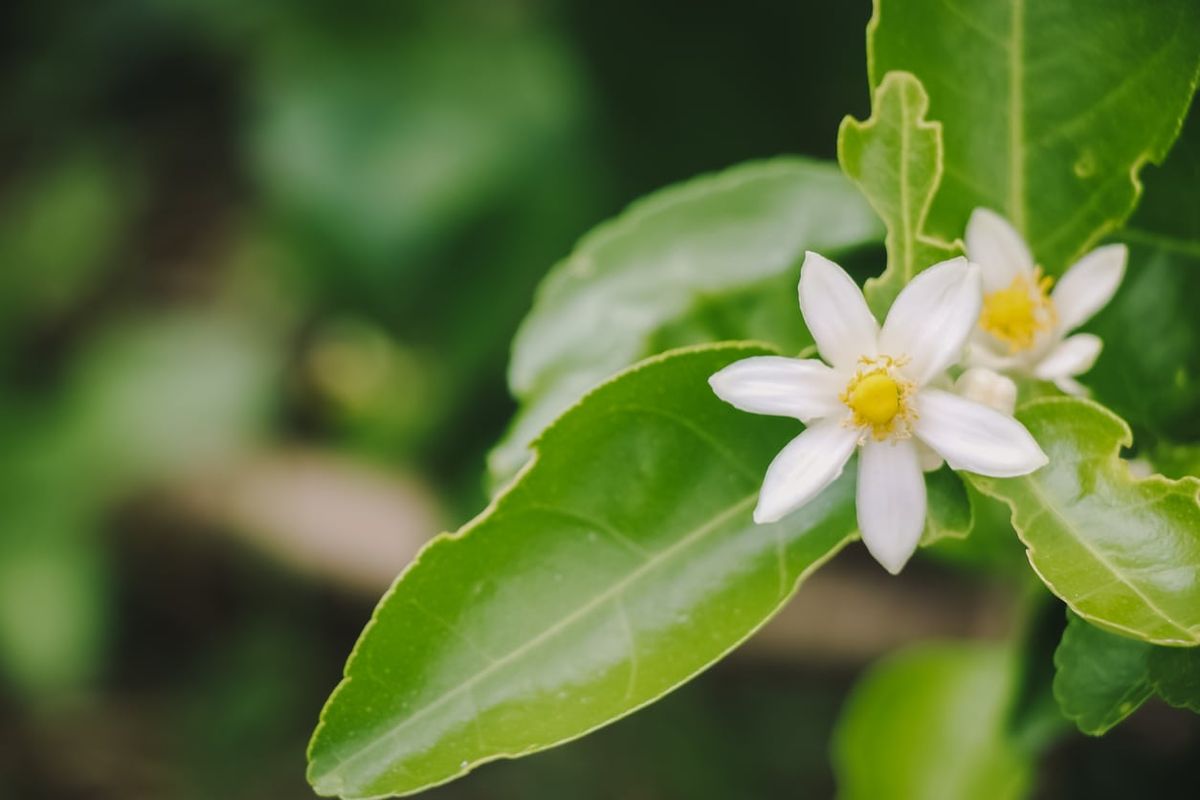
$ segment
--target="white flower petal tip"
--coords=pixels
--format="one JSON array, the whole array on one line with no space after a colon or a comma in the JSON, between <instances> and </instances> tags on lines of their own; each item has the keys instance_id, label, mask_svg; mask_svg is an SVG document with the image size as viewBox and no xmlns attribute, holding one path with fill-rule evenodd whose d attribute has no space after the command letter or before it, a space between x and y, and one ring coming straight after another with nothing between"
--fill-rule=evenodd
<instances>
[{"instance_id":1,"label":"white flower petal tip","mask_svg":"<svg viewBox=\"0 0 1200 800\"><path fill-rule=\"evenodd\" d=\"M1123 244L1110 244L1092 250L1067 270L1051 294L1057 312L1059 329L1063 331L1072 330L1087 321L1109 302L1115 294L1123 278L1128 258L1128 248Z\"/></svg>"},{"instance_id":2,"label":"white flower petal tip","mask_svg":"<svg viewBox=\"0 0 1200 800\"><path fill-rule=\"evenodd\" d=\"M967 340L979 317L982 301L982 288L979 267L961 256L937 264L918 274L900 293L892 305L879 337L880 350L894 356L905 356L908 360L907 373L919 384L925 383L959 360Z\"/></svg>"},{"instance_id":3,"label":"white flower petal tip","mask_svg":"<svg viewBox=\"0 0 1200 800\"><path fill-rule=\"evenodd\" d=\"M955 382L954 387L955 393L969 400L986 406L1010 417L1014 412L1017 398L1017 386L1012 380L990 369L982 367L972 367L963 372Z\"/></svg>"},{"instance_id":4,"label":"white flower petal tip","mask_svg":"<svg viewBox=\"0 0 1200 800\"><path fill-rule=\"evenodd\" d=\"M813 359L798 359L775 356L756 356L734 362L708 378L709 385L720 399L743 411L759 414L792 417L804 421L837 413L842 407L837 396L844 383L842 376L820 361Z\"/></svg>"},{"instance_id":5,"label":"white flower petal tip","mask_svg":"<svg viewBox=\"0 0 1200 800\"><path fill-rule=\"evenodd\" d=\"M917 396L918 418L914 428L915 435L940 454L952 468L991 477L1014 477L1034 472L1048 463L1048 458L1026 428L1017 420L996 410L948 392L926 388Z\"/></svg>"},{"instance_id":6,"label":"white flower petal tip","mask_svg":"<svg viewBox=\"0 0 1200 800\"><path fill-rule=\"evenodd\" d=\"M1007 286L1019 275L1029 272L1034 268L1033 257L1021 234L1002 216L986 208L976 208L970 216L964 237L967 257L982 266L984 285L989 291Z\"/></svg>"},{"instance_id":7,"label":"white flower petal tip","mask_svg":"<svg viewBox=\"0 0 1200 800\"><path fill-rule=\"evenodd\" d=\"M861 356L875 356L879 328L878 323L870 311L858 286L840 266L816 253L808 251L802 266L798 289L801 311L819 351L826 361L840 368L853 368Z\"/></svg>"},{"instance_id":8,"label":"white flower petal tip","mask_svg":"<svg viewBox=\"0 0 1200 800\"><path fill-rule=\"evenodd\" d=\"M1090 396L1090 392L1087 387L1072 377L1066 376L1062 376L1053 380L1053 382L1058 389L1066 394L1078 397L1086 397Z\"/></svg>"},{"instance_id":9,"label":"white flower petal tip","mask_svg":"<svg viewBox=\"0 0 1200 800\"><path fill-rule=\"evenodd\" d=\"M891 574L898 574L915 552L924 528L927 506L926 488L915 441L904 440L895 442L867 441L860 452L856 503L859 528L864 543L874 558Z\"/></svg>"},{"instance_id":10,"label":"white flower petal tip","mask_svg":"<svg viewBox=\"0 0 1200 800\"><path fill-rule=\"evenodd\" d=\"M768 467L753 516L755 523L762 524L775 522L803 506L841 475L857 444L858 432L841 424L839 420L829 419L813 424L783 448Z\"/></svg>"},{"instance_id":11,"label":"white flower petal tip","mask_svg":"<svg viewBox=\"0 0 1200 800\"><path fill-rule=\"evenodd\" d=\"M1040 379L1053 381L1062 378L1068 378L1085 373L1094 365L1102 349L1103 343L1099 337L1092 334L1081 333L1066 338L1042 358L1033 371L1034 376Z\"/></svg>"}]
</instances>

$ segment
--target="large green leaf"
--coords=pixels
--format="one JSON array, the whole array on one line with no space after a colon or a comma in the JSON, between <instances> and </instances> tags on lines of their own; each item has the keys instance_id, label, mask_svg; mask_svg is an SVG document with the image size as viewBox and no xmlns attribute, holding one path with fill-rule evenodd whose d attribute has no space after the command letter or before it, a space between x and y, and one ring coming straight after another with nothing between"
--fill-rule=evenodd
<instances>
[{"instance_id":1,"label":"large green leaf","mask_svg":"<svg viewBox=\"0 0 1200 800\"><path fill-rule=\"evenodd\" d=\"M1023 797L1031 776L1031 762L1005 734L1005 722L1013 687L1013 657L1004 649L989 645L959 644L951 645L927 645L895 656L873 668L854 690L843 712L834 742L834 762L842 800L960 800L998 800Z\"/></svg>"},{"instance_id":2,"label":"large green leaf","mask_svg":"<svg viewBox=\"0 0 1200 800\"><path fill-rule=\"evenodd\" d=\"M1057 671L1054 682L1054 693L1064 714L1074 720L1081 731L1094 735L1103 734L1130 714L1152 695L1158 694L1170 704L1200 712L1200 648L1163 647L1103 631L1071 613L1068 624L1054 658Z\"/></svg>"},{"instance_id":3,"label":"large green leaf","mask_svg":"<svg viewBox=\"0 0 1200 800\"><path fill-rule=\"evenodd\" d=\"M487 510L463 529L432 541L383 599L348 662L346 678L330 699L310 747L310 779L319 794L361 797L409 793L450 779L487 760L525 754L569 740L645 705L699 672L751 634L785 602L801 579L837 551L855 531L853 478L849 472L806 508L775 525L756 526L750 517L766 465L799 426L793 421L744 415L716 399L706 382L709 375L734 360L768 351L749 345L720 345L681 350L647 361L597 388L550 427L537 442L535 459Z\"/></svg>"},{"instance_id":4,"label":"large green leaf","mask_svg":"<svg viewBox=\"0 0 1200 800\"><path fill-rule=\"evenodd\" d=\"M1130 242L1129 270L1115 299L1084 328L1101 337L1105 345L1094 367L1082 378L1097 398L1131 423L1139 433L1152 435L1155 440L1200 437L1200 315L1196 314L1195 299L1200 296L1200 255L1193 256L1170 246Z\"/></svg>"},{"instance_id":5,"label":"large green leaf","mask_svg":"<svg viewBox=\"0 0 1200 800\"><path fill-rule=\"evenodd\" d=\"M1200 295L1200 191L1200 113L1193 110L1176 145L1162 167L1148 169L1145 174L1146 196L1128 225L1118 236L1130 246L1129 269L1115 299L1085 329L1100 336L1106 343L1094 368L1083 378L1099 399L1130 422L1141 437L1144 433L1155 439L1200 439L1200 315L1195 314L1195 298Z\"/></svg>"},{"instance_id":6,"label":"large green leaf","mask_svg":"<svg viewBox=\"0 0 1200 800\"><path fill-rule=\"evenodd\" d=\"M489 468L497 483L507 480L528 457L528 443L557 416L594 385L651 353L655 337L695 316L713 317L727 301L740 310L747 300L737 294L761 285L773 295L785 289L794 304L794 285L805 249L832 255L882 238L880 223L852 185L831 165L793 157L744 165L660 191L640 201L582 239L572 254L549 274L515 340L508 383L522 406L512 429L490 457ZM780 341L774 336L768 340L780 347L801 348L803 341ZM721 338L747 338L746 329L726 330Z\"/></svg>"},{"instance_id":7,"label":"large green leaf","mask_svg":"<svg viewBox=\"0 0 1200 800\"><path fill-rule=\"evenodd\" d=\"M1133 478L1118 453L1133 443L1129 428L1120 418L1094 402L1075 398L1047 398L1028 403L1017 415L1039 442L1049 458L1049 464L1031 475L1005 479L970 476L980 490L1008 503L1013 512L1013 526L1028 549L1029 561L1047 586L1081 616L1108 629L1164 645L1194 645L1200 642L1200 506L1197 502L1200 479Z\"/></svg>"},{"instance_id":8,"label":"large green leaf","mask_svg":"<svg viewBox=\"0 0 1200 800\"><path fill-rule=\"evenodd\" d=\"M1189 254L1200 260L1200 193L1195 190L1200 184L1200 109L1193 106L1180 134L1167 159L1161 166L1147 168L1142 176L1145 193L1136 211L1120 234L1120 238L1132 242L1158 246L1169 251Z\"/></svg>"},{"instance_id":9,"label":"large green leaf","mask_svg":"<svg viewBox=\"0 0 1200 800\"><path fill-rule=\"evenodd\" d=\"M862 190L887 227L888 264L884 274L867 282L866 293L877 316L883 316L900 289L920 271L959 252L959 247L924 233L925 221L941 180L943 169L942 129L940 124L926 119L929 99L919 80L909 73L895 72L888 74L874 91L871 116L865 123L845 117L838 132L838 156L843 170Z\"/></svg>"},{"instance_id":10,"label":"large green leaf","mask_svg":"<svg viewBox=\"0 0 1200 800\"><path fill-rule=\"evenodd\" d=\"M1027 0L910 0L904 3L876 0L875 14L868 28L868 60L871 85L879 85L890 70L914 72L930 95L930 115L945 125L945 176L930 213L930 230L948 238L961 235L972 208L984 205L1004 214L1024 233L1039 261L1056 274L1105 234L1116 230L1135 207L1139 191L1137 173L1147 160L1160 164L1175 138L1195 88L1200 60L1200 5L1193 0L1061 0L1052 3Z\"/></svg>"}]
</instances>

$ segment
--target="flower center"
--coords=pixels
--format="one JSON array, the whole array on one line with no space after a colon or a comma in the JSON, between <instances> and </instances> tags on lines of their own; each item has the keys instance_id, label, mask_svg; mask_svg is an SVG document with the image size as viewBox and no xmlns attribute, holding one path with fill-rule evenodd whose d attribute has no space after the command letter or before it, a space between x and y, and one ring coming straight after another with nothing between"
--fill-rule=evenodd
<instances>
[{"instance_id":1,"label":"flower center","mask_svg":"<svg viewBox=\"0 0 1200 800\"><path fill-rule=\"evenodd\" d=\"M873 426L888 425L898 412L900 407L900 388L895 379L883 372L873 372L864 376L854 384L853 389L849 390L847 404L857 416Z\"/></svg>"},{"instance_id":2,"label":"flower center","mask_svg":"<svg viewBox=\"0 0 1200 800\"><path fill-rule=\"evenodd\" d=\"M851 410L852 415L847 424L866 429L879 441L893 435L899 438L908 437L912 415L907 402L909 396L913 390L913 384L898 374L896 368L904 363L886 355L873 359L865 358L860 360L860 367L839 398Z\"/></svg>"},{"instance_id":3,"label":"flower center","mask_svg":"<svg viewBox=\"0 0 1200 800\"><path fill-rule=\"evenodd\" d=\"M991 293L985 296L979 323L983 329L997 339L1007 344L1012 354L1033 347L1039 333L1051 328L1056 322L1055 308L1048 293L1054 279L1048 276L1043 276L1040 268L1035 268L1032 280L1024 275L1018 275L1008 287Z\"/></svg>"}]
</instances>

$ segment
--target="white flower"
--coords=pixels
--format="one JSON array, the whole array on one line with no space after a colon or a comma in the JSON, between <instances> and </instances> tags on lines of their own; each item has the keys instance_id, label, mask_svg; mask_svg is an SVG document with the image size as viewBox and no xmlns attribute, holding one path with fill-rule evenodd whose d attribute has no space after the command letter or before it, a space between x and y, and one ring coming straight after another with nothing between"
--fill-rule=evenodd
<instances>
[{"instance_id":1,"label":"white flower","mask_svg":"<svg viewBox=\"0 0 1200 800\"><path fill-rule=\"evenodd\" d=\"M1100 338L1091 334L1065 335L1093 317L1112 297L1122 280L1128 253L1124 244L1105 245L1090 252L1069 268L1051 292L1052 279L1043 275L1021 235L1000 215L980 207L972 213L965 234L967 257L980 265L985 295L979 323L967 355L970 364L1052 381L1065 393L1080 395L1087 391L1074 377L1089 371L1103 347Z\"/></svg>"},{"instance_id":2,"label":"white flower","mask_svg":"<svg viewBox=\"0 0 1200 800\"><path fill-rule=\"evenodd\" d=\"M710 377L710 384L720 399L748 412L795 417L808 426L775 457L765 475L754 517L757 523L774 522L806 504L839 476L853 453L858 449L857 516L862 537L873 556L893 574L899 572L914 551L925 525L926 489L919 461L919 443L928 446L954 468L999 477L1022 475L1041 467L1048 460L1032 437L1014 418L928 384L956 361L979 314L981 299L979 268L960 257L934 266L918 275L897 297L882 328L871 314L857 285L838 265L810 251L806 256L799 283L800 308L820 353L827 362L767 356L748 358L732 364Z\"/></svg>"}]
</instances>

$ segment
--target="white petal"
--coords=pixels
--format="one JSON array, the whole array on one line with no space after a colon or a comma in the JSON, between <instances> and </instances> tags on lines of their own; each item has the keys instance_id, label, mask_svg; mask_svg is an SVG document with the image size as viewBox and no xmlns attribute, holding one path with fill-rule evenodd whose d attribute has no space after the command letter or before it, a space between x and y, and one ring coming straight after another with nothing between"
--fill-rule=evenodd
<instances>
[{"instance_id":1,"label":"white petal","mask_svg":"<svg viewBox=\"0 0 1200 800\"><path fill-rule=\"evenodd\" d=\"M915 439L919 463L922 471L927 473L936 471L944 465L945 461L938 453L918 439Z\"/></svg>"},{"instance_id":2,"label":"white petal","mask_svg":"<svg viewBox=\"0 0 1200 800\"><path fill-rule=\"evenodd\" d=\"M853 369L861 356L875 356L879 326L867 306L860 289L841 267L816 253L807 251L799 282L799 297L802 314L822 356L833 365L846 369Z\"/></svg>"},{"instance_id":3,"label":"white petal","mask_svg":"<svg viewBox=\"0 0 1200 800\"><path fill-rule=\"evenodd\" d=\"M1010 354L999 352L993 344L990 336L980 331L977 335L973 335L969 341L965 352L963 361L968 366L985 368L1000 372L1012 371L1021 369L1027 360L1025 353Z\"/></svg>"},{"instance_id":4,"label":"white petal","mask_svg":"<svg viewBox=\"0 0 1200 800\"><path fill-rule=\"evenodd\" d=\"M969 219L964 238L967 256L973 262L981 265L983 272L982 277L985 290L989 292L1008 287L1017 276L1032 271L1034 264L1032 256L1022 236L1005 218L987 208L976 208Z\"/></svg>"},{"instance_id":5,"label":"white petal","mask_svg":"<svg viewBox=\"0 0 1200 800\"><path fill-rule=\"evenodd\" d=\"M846 382L842 375L819 360L811 359L805 360L773 356L749 357L732 363L710 377L708 382L718 397L739 409L752 413L794 417L803 421L831 415L846 409L838 397Z\"/></svg>"},{"instance_id":6,"label":"white petal","mask_svg":"<svg viewBox=\"0 0 1200 800\"><path fill-rule=\"evenodd\" d=\"M842 425L840 420L828 419L812 425L789 443L774 459L767 470L754 514L755 523L774 522L802 506L818 494L839 476L857 444L858 431Z\"/></svg>"},{"instance_id":7,"label":"white petal","mask_svg":"<svg viewBox=\"0 0 1200 800\"><path fill-rule=\"evenodd\" d=\"M898 574L916 549L925 524L927 498L924 477L919 465L916 443L910 441L880 441L868 440L860 452L856 501L858 523L863 540L871 554L892 574Z\"/></svg>"},{"instance_id":8,"label":"white petal","mask_svg":"<svg viewBox=\"0 0 1200 800\"><path fill-rule=\"evenodd\" d=\"M1119 286L1124 274L1128 253L1127 247L1123 244L1110 244L1098 248L1090 252L1069 268L1054 288L1052 298L1057 313L1059 330L1072 330L1088 320L1109 302Z\"/></svg>"},{"instance_id":9,"label":"white petal","mask_svg":"<svg viewBox=\"0 0 1200 800\"><path fill-rule=\"evenodd\" d=\"M1021 423L1013 418L988 407L940 390L927 389L918 393L916 400L917 418L914 428L915 435L944 457L951 468L994 477L1012 477L1033 472L1047 463L1047 458L1037 443Z\"/></svg>"},{"instance_id":10,"label":"white petal","mask_svg":"<svg viewBox=\"0 0 1200 800\"><path fill-rule=\"evenodd\" d=\"M879 337L879 346L882 353L895 357L907 356L910 360L904 371L919 384L923 384L959 360L964 344L979 318L982 294L978 267L960 256L935 265L918 274L901 292L892 305Z\"/></svg>"},{"instance_id":11,"label":"white petal","mask_svg":"<svg viewBox=\"0 0 1200 800\"><path fill-rule=\"evenodd\" d=\"M1014 413L1017 396L1017 385L1010 379L990 369L982 367L973 367L964 371L955 382L954 387L955 393L971 401L982 404L1010 416Z\"/></svg>"},{"instance_id":12,"label":"white petal","mask_svg":"<svg viewBox=\"0 0 1200 800\"><path fill-rule=\"evenodd\" d=\"M1070 336L1061 342L1046 354L1036 366L1033 372L1034 376L1043 380L1052 380L1081 374L1088 371L1094 364L1102 349L1102 341L1098 336L1082 333Z\"/></svg>"},{"instance_id":13,"label":"white petal","mask_svg":"<svg viewBox=\"0 0 1200 800\"><path fill-rule=\"evenodd\" d=\"M1086 397L1090 395L1089 389L1079 382L1070 376L1060 376L1053 381L1057 388L1066 394L1081 397Z\"/></svg>"}]
</instances>

